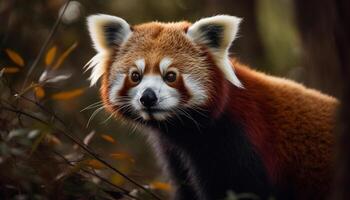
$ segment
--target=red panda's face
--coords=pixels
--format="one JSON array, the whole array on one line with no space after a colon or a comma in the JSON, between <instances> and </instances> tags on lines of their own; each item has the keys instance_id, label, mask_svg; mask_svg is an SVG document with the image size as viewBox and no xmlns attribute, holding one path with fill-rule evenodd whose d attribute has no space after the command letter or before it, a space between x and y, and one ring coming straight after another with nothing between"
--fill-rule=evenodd
<instances>
[{"instance_id":1,"label":"red panda's face","mask_svg":"<svg viewBox=\"0 0 350 200\"><path fill-rule=\"evenodd\" d=\"M131 36L112 58L113 60L110 67L106 83L109 89L105 95L108 95L108 103L113 106L114 110L118 110L146 120L154 119L157 120L164 120L181 112L187 108L204 105L208 99L208 93L211 89L210 76L210 69L207 68L206 55L197 47L191 44L190 40L186 38L185 32L186 24L180 28L167 27L157 24L150 24L145 26L136 26Z\"/></svg>"},{"instance_id":2,"label":"red panda's face","mask_svg":"<svg viewBox=\"0 0 350 200\"><path fill-rule=\"evenodd\" d=\"M216 73L222 73L231 78L232 83L241 86L233 71L232 67L228 65L227 48L233 39L224 38L225 34L233 34L225 29L226 21L213 24L203 23L195 26L198 22L192 26L185 22L168 24L160 23L151 23L130 27L124 20L110 16L98 15L89 18L89 27L95 46L99 53L92 60L90 65L93 69L91 79L94 83L101 75L103 79L101 93L106 107L113 113L137 120L154 120L159 121L166 120L172 117L176 117L180 114L186 114L186 110L206 107L215 96L214 86ZM220 69L216 71L213 67Z\"/></svg>"}]
</instances>

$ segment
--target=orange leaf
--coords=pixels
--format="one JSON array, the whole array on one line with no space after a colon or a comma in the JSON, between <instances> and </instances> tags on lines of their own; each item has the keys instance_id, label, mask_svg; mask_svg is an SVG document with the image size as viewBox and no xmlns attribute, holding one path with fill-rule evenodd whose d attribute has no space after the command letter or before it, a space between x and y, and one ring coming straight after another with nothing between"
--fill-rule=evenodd
<instances>
[{"instance_id":1,"label":"orange leaf","mask_svg":"<svg viewBox=\"0 0 350 200\"><path fill-rule=\"evenodd\" d=\"M12 61L18 65L22 67L24 66L24 61L22 57L16 52L12 50L8 49L5 50L7 54Z\"/></svg>"},{"instance_id":2,"label":"orange leaf","mask_svg":"<svg viewBox=\"0 0 350 200\"><path fill-rule=\"evenodd\" d=\"M131 163L135 163L135 161L130 154L126 153L113 153L109 155L114 159L119 160L127 160L131 162Z\"/></svg>"},{"instance_id":3,"label":"orange leaf","mask_svg":"<svg viewBox=\"0 0 350 200\"><path fill-rule=\"evenodd\" d=\"M108 142L112 143L116 143L116 140L111 136L106 134L102 134L101 137Z\"/></svg>"},{"instance_id":4,"label":"orange leaf","mask_svg":"<svg viewBox=\"0 0 350 200\"><path fill-rule=\"evenodd\" d=\"M113 173L109 178L110 181L116 185L121 185L125 182L125 178L124 178L120 175L117 173ZM119 170L125 174L128 174L130 170L130 167L127 165L122 165L118 167Z\"/></svg>"},{"instance_id":5,"label":"orange leaf","mask_svg":"<svg viewBox=\"0 0 350 200\"><path fill-rule=\"evenodd\" d=\"M36 86L35 88L34 86L34 91L35 95L38 99L42 99L45 95L45 93L44 89L40 86Z\"/></svg>"},{"instance_id":6,"label":"orange leaf","mask_svg":"<svg viewBox=\"0 0 350 200\"><path fill-rule=\"evenodd\" d=\"M76 89L64 92L60 92L52 95L52 99L59 100L68 100L79 96L83 94L84 90L84 89L80 88L82 89Z\"/></svg>"},{"instance_id":7,"label":"orange leaf","mask_svg":"<svg viewBox=\"0 0 350 200\"><path fill-rule=\"evenodd\" d=\"M46 66L50 66L51 65L53 60L54 60L56 54L57 48L58 47L54 46L47 52L45 59L45 62Z\"/></svg>"},{"instance_id":8,"label":"orange leaf","mask_svg":"<svg viewBox=\"0 0 350 200\"><path fill-rule=\"evenodd\" d=\"M47 144L52 145L58 145L62 144L61 140L56 137L57 136L51 135L46 135L46 139L45 137Z\"/></svg>"},{"instance_id":9,"label":"orange leaf","mask_svg":"<svg viewBox=\"0 0 350 200\"><path fill-rule=\"evenodd\" d=\"M3 73L7 73L10 74L19 72L20 69L16 67L6 67L2 68L4 69Z\"/></svg>"},{"instance_id":10,"label":"orange leaf","mask_svg":"<svg viewBox=\"0 0 350 200\"><path fill-rule=\"evenodd\" d=\"M123 177L118 174L114 174L109 177L111 178L109 178L112 183L116 185L121 186L125 181Z\"/></svg>"},{"instance_id":11,"label":"orange leaf","mask_svg":"<svg viewBox=\"0 0 350 200\"><path fill-rule=\"evenodd\" d=\"M77 42L75 42L72 46L67 49L58 59L56 63L53 67L53 69L58 69L62 64L67 57L77 46Z\"/></svg>"},{"instance_id":12,"label":"orange leaf","mask_svg":"<svg viewBox=\"0 0 350 200\"><path fill-rule=\"evenodd\" d=\"M171 189L171 185L169 183L161 182L156 181L156 182L151 183L150 186L152 189L162 190L166 191L170 191Z\"/></svg>"},{"instance_id":13,"label":"orange leaf","mask_svg":"<svg viewBox=\"0 0 350 200\"><path fill-rule=\"evenodd\" d=\"M95 169L103 169L107 167L102 163L99 161L95 159L92 159L87 161L87 165Z\"/></svg>"}]
</instances>

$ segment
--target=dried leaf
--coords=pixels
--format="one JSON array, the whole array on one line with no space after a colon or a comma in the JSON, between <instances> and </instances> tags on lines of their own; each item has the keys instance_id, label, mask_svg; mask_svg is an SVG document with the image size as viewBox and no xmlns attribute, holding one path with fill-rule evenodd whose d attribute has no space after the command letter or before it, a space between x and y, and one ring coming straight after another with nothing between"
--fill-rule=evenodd
<instances>
[{"instance_id":1,"label":"dried leaf","mask_svg":"<svg viewBox=\"0 0 350 200\"><path fill-rule=\"evenodd\" d=\"M46 81L46 80L48 76L48 70L46 70L40 75L39 80L40 83Z\"/></svg>"},{"instance_id":2,"label":"dried leaf","mask_svg":"<svg viewBox=\"0 0 350 200\"><path fill-rule=\"evenodd\" d=\"M64 92L60 92L52 95L52 99L59 100L68 100L79 96L83 94L84 90L83 88L79 88L81 89L76 89Z\"/></svg>"},{"instance_id":3,"label":"dried leaf","mask_svg":"<svg viewBox=\"0 0 350 200\"><path fill-rule=\"evenodd\" d=\"M35 150L36 150L40 143L41 143L48 133L49 132L44 132L40 134L40 136L35 139L32 146L30 153L31 156Z\"/></svg>"},{"instance_id":4,"label":"dried leaf","mask_svg":"<svg viewBox=\"0 0 350 200\"><path fill-rule=\"evenodd\" d=\"M0 78L3 77L3 76L5 69L6 68L2 68L0 71Z\"/></svg>"},{"instance_id":5,"label":"dried leaf","mask_svg":"<svg viewBox=\"0 0 350 200\"><path fill-rule=\"evenodd\" d=\"M108 142L112 143L116 143L116 140L111 136L106 134L102 134L101 137Z\"/></svg>"},{"instance_id":6,"label":"dried leaf","mask_svg":"<svg viewBox=\"0 0 350 200\"><path fill-rule=\"evenodd\" d=\"M43 87L39 86L35 86L37 87L34 87L34 91L35 95L38 99L42 99L45 95L45 91L44 91Z\"/></svg>"},{"instance_id":7,"label":"dried leaf","mask_svg":"<svg viewBox=\"0 0 350 200\"><path fill-rule=\"evenodd\" d=\"M56 137L57 136L51 135L47 135L45 139L45 142L48 144L52 146L54 145L58 145L62 144L61 140Z\"/></svg>"},{"instance_id":8,"label":"dried leaf","mask_svg":"<svg viewBox=\"0 0 350 200\"><path fill-rule=\"evenodd\" d=\"M14 129L10 131L7 137L7 140L10 140L15 137L22 136L26 134L26 131L23 129Z\"/></svg>"},{"instance_id":9,"label":"dried leaf","mask_svg":"<svg viewBox=\"0 0 350 200\"><path fill-rule=\"evenodd\" d=\"M113 153L109 155L114 159L119 160L126 160L132 163L135 163L135 161L130 154L126 153Z\"/></svg>"},{"instance_id":10,"label":"dried leaf","mask_svg":"<svg viewBox=\"0 0 350 200\"><path fill-rule=\"evenodd\" d=\"M95 134L95 131L91 131L87 136L86 135L83 141L84 144L87 145L88 145Z\"/></svg>"},{"instance_id":11,"label":"dried leaf","mask_svg":"<svg viewBox=\"0 0 350 200\"><path fill-rule=\"evenodd\" d=\"M36 138L40 133L40 131L36 129L35 129L33 130L32 130L29 132L27 137L30 139Z\"/></svg>"},{"instance_id":12,"label":"dried leaf","mask_svg":"<svg viewBox=\"0 0 350 200\"><path fill-rule=\"evenodd\" d=\"M11 74L16 73L20 71L20 69L16 67L5 67L1 70L3 70L3 73Z\"/></svg>"},{"instance_id":13,"label":"dried leaf","mask_svg":"<svg viewBox=\"0 0 350 200\"><path fill-rule=\"evenodd\" d=\"M121 176L119 174L115 173L116 174L112 174L109 179L110 179L110 181L114 184L119 186L123 184L125 181L125 179Z\"/></svg>"},{"instance_id":14,"label":"dried leaf","mask_svg":"<svg viewBox=\"0 0 350 200\"><path fill-rule=\"evenodd\" d=\"M76 164L72 167L67 168L67 170L62 172L63 173L60 173L56 176L54 180L57 181L61 180L61 181L66 178L79 171L85 164L84 162L77 162L77 164Z\"/></svg>"},{"instance_id":15,"label":"dried leaf","mask_svg":"<svg viewBox=\"0 0 350 200\"><path fill-rule=\"evenodd\" d=\"M170 191L171 189L171 185L169 183L154 181L156 182L154 182L150 184L150 188L160 190L166 191Z\"/></svg>"},{"instance_id":16,"label":"dried leaf","mask_svg":"<svg viewBox=\"0 0 350 200\"><path fill-rule=\"evenodd\" d=\"M50 78L45 81L48 83L53 83L68 79L69 78L71 77L71 74L68 74L64 75L60 75Z\"/></svg>"},{"instance_id":17,"label":"dried leaf","mask_svg":"<svg viewBox=\"0 0 350 200\"><path fill-rule=\"evenodd\" d=\"M45 62L46 66L50 66L51 65L53 60L54 60L56 54L57 48L56 46L52 46L54 47L50 48L46 55L45 60Z\"/></svg>"},{"instance_id":18,"label":"dried leaf","mask_svg":"<svg viewBox=\"0 0 350 200\"><path fill-rule=\"evenodd\" d=\"M32 130L29 132L27 137L30 139L36 138L40 133L40 131L36 129L35 129L33 130Z\"/></svg>"},{"instance_id":19,"label":"dried leaf","mask_svg":"<svg viewBox=\"0 0 350 200\"><path fill-rule=\"evenodd\" d=\"M73 161L81 160L81 161L77 163L81 163L85 165L86 164L86 160L83 160L84 156L84 154L79 151L71 151L69 152L67 153L69 154L65 154L64 157L68 160L75 160Z\"/></svg>"},{"instance_id":20,"label":"dried leaf","mask_svg":"<svg viewBox=\"0 0 350 200\"><path fill-rule=\"evenodd\" d=\"M89 159L91 160L87 160L86 164L91 167L95 169L103 169L107 167L102 163L99 161L95 159Z\"/></svg>"},{"instance_id":21,"label":"dried leaf","mask_svg":"<svg viewBox=\"0 0 350 200\"><path fill-rule=\"evenodd\" d=\"M69 78L71 77L71 74L67 74L57 75L57 73L55 72L53 72L49 70L45 70L41 75L39 79L39 83L43 83L44 82L49 83L53 83L68 79Z\"/></svg>"},{"instance_id":22,"label":"dried leaf","mask_svg":"<svg viewBox=\"0 0 350 200\"><path fill-rule=\"evenodd\" d=\"M58 59L56 63L53 67L53 69L57 69L61 66L64 61L72 51L76 48L78 43L76 41L72 46L67 49Z\"/></svg>"},{"instance_id":23,"label":"dried leaf","mask_svg":"<svg viewBox=\"0 0 350 200\"><path fill-rule=\"evenodd\" d=\"M22 57L16 52L10 49L6 49L5 51L11 60L18 65L22 67L24 66L24 61Z\"/></svg>"}]
</instances>

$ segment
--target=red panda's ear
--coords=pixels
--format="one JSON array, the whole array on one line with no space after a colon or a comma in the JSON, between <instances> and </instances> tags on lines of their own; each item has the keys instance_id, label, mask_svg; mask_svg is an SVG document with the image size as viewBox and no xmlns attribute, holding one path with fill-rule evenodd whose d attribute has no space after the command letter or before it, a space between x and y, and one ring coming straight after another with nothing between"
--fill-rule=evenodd
<instances>
[{"instance_id":1,"label":"red panda's ear","mask_svg":"<svg viewBox=\"0 0 350 200\"><path fill-rule=\"evenodd\" d=\"M116 50L129 38L132 33L132 31L128 23L124 20L118 17L106 15L93 15L89 16L87 20L89 32L93 42L93 44L98 53L86 64L86 70L91 70L90 80L91 86L95 84L98 80L104 73L105 69L102 61L114 50Z\"/></svg>"},{"instance_id":2,"label":"red panda's ear","mask_svg":"<svg viewBox=\"0 0 350 200\"><path fill-rule=\"evenodd\" d=\"M241 19L237 17L225 15L219 15L212 17L204 18L196 22L191 26L189 28L187 32L187 36L195 43L199 44L204 45L208 48L214 59L217 65L223 72L228 80L238 87L243 87L241 83L238 79L234 72L234 70L229 59L228 52L230 46L233 41L236 37Z\"/></svg>"},{"instance_id":3,"label":"red panda's ear","mask_svg":"<svg viewBox=\"0 0 350 200\"><path fill-rule=\"evenodd\" d=\"M87 20L88 28L91 37L95 48L99 52L107 51L118 48L123 42L125 42L132 32L130 26L126 21L121 18L113 16L100 14L96 15L89 16Z\"/></svg>"}]
</instances>

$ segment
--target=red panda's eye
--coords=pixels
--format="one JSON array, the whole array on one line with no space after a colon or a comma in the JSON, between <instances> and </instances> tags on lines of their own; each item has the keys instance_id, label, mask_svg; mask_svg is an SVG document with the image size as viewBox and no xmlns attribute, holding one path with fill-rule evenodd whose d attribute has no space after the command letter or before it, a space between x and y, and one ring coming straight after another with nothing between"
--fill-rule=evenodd
<instances>
[{"instance_id":1,"label":"red panda's eye","mask_svg":"<svg viewBox=\"0 0 350 200\"><path fill-rule=\"evenodd\" d=\"M176 73L174 72L168 72L167 74L166 72L165 78L164 76L165 81L169 82L173 82L176 81Z\"/></svg>"},{"instance_id":2,"label":"red panda's eye","mask_svg":"<svg viewBox=\"0 0 350 200\"><path fill-rule=\"evenodd\" d=\"M138 83L141 79L141 75L137 72L132 72L131 76L131 80L136 83Z\"/></svg>"}]
</instances>

